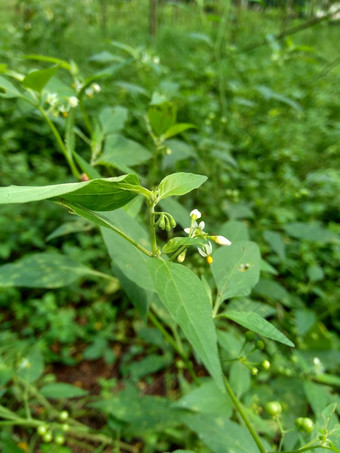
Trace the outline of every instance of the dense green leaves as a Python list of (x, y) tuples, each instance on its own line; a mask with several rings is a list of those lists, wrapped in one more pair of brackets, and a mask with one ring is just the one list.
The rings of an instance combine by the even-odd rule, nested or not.
[(20, 91), (18, 91), (16, 87), (8, 80), (0, 75), (0, 97), (9, 98), (7, 99), (14, 98), (22, 96), (21, 95)]
[(159, 185), (159, 198), (162, 199), (172, 196), (178, 196), (183, 195), (199, 187), (207, 180), (206, 176), (199, 175), (188, 173), (175, 173), (164, 178)]
[(153, 283), (158, 295), (174, 319), (182, 329), (185, 335), (219, 387), (223, 391), (224, 387), (223, 380), (223, 376), (217, 349), (217, 341), (216, 332), (212, 317), (210, 303), (203, 284), (199, 279), (192, 271), (185, 267), (177, 264), (170, 263), (160, 260), (153, 259), (148, 262)]

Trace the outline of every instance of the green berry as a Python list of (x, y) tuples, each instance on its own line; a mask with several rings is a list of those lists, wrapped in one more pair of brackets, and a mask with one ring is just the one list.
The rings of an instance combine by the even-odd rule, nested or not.
[(246, 341), (253, 341), (255, 337), (255, 336), (254, 332), (248, 330), (245, 334), (245, 337)]
[(68, 420), (69, 416), (69, 415), (68, 411), (64, 410), (60, 412), (59, 415), (59, 420), (64, 421)]
[(251, 369), (251, 373), (254, 377), (255, 376), (258, 374), (258, 368), (254, 367), (252, 367)]
[(265, 345), (263, 341), (261, 340), (257, 340), (255, 344), (257, 349), (262, 350), (265, 348)]
[(42, 425), (39, 425), (37, 428), (37, 432), (39, 436), (44, 436), (46, 434), (47, 430), (46, 426)]
[(264, 370), (268, 370), (269, 369), (271, 365), (269, 361), (267, 360), (263, 360), (261, 364), (261, 365)]
[(54, 440), (57, 445), (63, 445), (65, 442), (65, 437), (63, 435), (59, 434), (56, 435)]
[(47, 443), (50, 443), (52, 441), (53, 437), (51, 432), (46, 432), (46, 433), (43, 437), (43, 441)]
[(314, 426), (313, 421), (309, 418), (304, 418), (302, 422), (301, 429), (306, 433), (312, 433), (314, 430)]
[(266, 404), (265, 409), (268, 414), (274, 417), (280, 415), (282, 412), (282, 407), (280, 403), (276, 401), (271, 401)]
[(295, 420), (295, 424), (298, 430), (301, 430), (302, 428), (302, 424), (304, 419), (303, 417), (299, 417)]
[(70, 428), (69, 424), (65, 423), (61, 426), (62, 431), (67, 432)]

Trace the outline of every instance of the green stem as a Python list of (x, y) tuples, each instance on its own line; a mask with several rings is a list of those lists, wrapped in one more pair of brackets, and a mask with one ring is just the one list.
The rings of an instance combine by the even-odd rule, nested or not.
[(150, 320), (154, 325), (163, 335), (167, 340), (168, 342), (180, 356), (186, 365), (187, 369), (193, 380), (196, 385), (199, 386), (200, 384), (197, 376), (196, 375), (191, 362), (185, 354), (178, 346), (174, 339), (172, 337), (166, 330), (156, 317), (151, 311), (149, 311), (148, 316)]
[(247, 428), (254, 440), (257, 445), (260, 452), (262, 453), (266, 453), (265, 447), (263, 445), (260, 438), (251, 423), (247, 416), (241, 403), (236, 396), (233, 391), (231, 387), (227, 378), (225, 378), (225, 386), (228, 393), (237, 411), (244, 422)]
[(150, 233), (151, 245), (152, 251), (152, 255), (155, 256), (157, 255), (157, 244), (155, 228), (154, 215), (155, 214), (154, 210), (155, 206), (155, 202), (151, 200), (150, 205), (150, 221), (149, 225)]
[(169, 261), (175, 261), (173, 260), (177, 258), (177, 256), (178, 256), (188, 247), (184, 245), (185, 246), (181, 246), (169, 259)]
[(37, 107), (39, 111), (42, 115), (49, 126), (61, 150), (65, 157), (74, 177), (79, 180), (80, 178), (80, 174), (73, 160), (69, 154), (65, 145), (57, 129), (43, 108), (39, 105)]
[[(315, 445), (317, 446), (302, 447), (297, 450), (292, 450), (286, 451), (286, 450), (279, 452), (282, 453), (299, 453), (320, 448), (322, 449), (334, 451), (332, 448), (325, 446), (319, 445)], [(272, 451), (270, 452), (266, 452), (269, 453), (278, 453), (273, 451)]]

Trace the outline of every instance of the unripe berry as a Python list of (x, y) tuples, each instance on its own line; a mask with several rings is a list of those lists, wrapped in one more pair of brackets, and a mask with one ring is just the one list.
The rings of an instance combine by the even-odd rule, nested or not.
[(280, 403), (276, 401), (271, 401), (273, 402), (268, 402), (265, 407), (265, 409), (268, 414), (272, 416), (276, 416), (281, 414), (282, 412), (282, 407)]
[(58, 433), (55, 437), (55, 440), (54, 440), (57, 445), (63, 445), (65, 442), (65, 437), (63, 435), (59, 434)]
[(39, 436), (44, 436), (46, 434), (47, 430), (46, 426), (42, 425), (39, 425), (37, 428), (37, 432)]
[(47, 443), (50, 443), (52, 441), (53, 437), (51, 432), (46, 432), (46, 433), (43, 437), (43, 441)]
[(263, 350), (265, 347), (265, 345), (263, 341), (261, 340), (257, 340), (255, 346), (256, 344), (256, 348), (260, 350)]
[(309, 418), (303, 418), (303, 420), (301, 426), (302, 431), (304, 431), (306, 433), (312, 433), (314, 430), (314, 426), (313, 421)]
[(269, 369), (271, 365), (269, 361), (267, 360), (263, 360), (261, 364), (263, 369), (266, 370), (268, 370)]
[(246, 341), (253, 341), (255, 337), (255, 336), (254, 332), (248, 330), (245, 334), (245, 337)]
[(69, 424), (65, 423), (61, 426), (62, 431), (67, 432), (70, 428)]
[(258, 368), (254, 367), (252, 367), (251, 369), (251, 373), (254, 377), (255, 376), (258, 374)]
[(64, 410), (60, 412), (59, 415), (59, 420), (61, 421), (65, 421), (69, 418), (69, 414), (68, 411)]

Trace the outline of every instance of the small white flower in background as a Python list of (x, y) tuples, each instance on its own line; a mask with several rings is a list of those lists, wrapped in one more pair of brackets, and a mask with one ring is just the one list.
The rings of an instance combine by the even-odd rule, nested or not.
[(101, 88), (99, 84), (97, 83), (93, 83), (91, 86), (93, 89), (95, 93), (99, 93), (101, 90)]
[(190, 216), (193, 220), (197, 220), (197, 219), (201, 218), (201, 214), (200, 211), (196, 210), (198, 209), (193, 209), (195, 210), (191, 211)]
[(159, 64), (160, 62), (160, 58), (157, 56), (156, 55), (153, 59), (153, 61), (155, 64)]
[(58, 96), (56, 93), (49, 93), (46, 98), (46, 103), (52, 106), (52, 107), (56, 105), (58, 102), (59, 101)]
[(212, 245), (210, 241), (208, 244), (201, 246), (203, 247), (198, 247), (198, 252), (199, 252), (201, 256), (206, 257), (210, 256), (212, 252)]
[(209, 238), (213, 240), (216, 244), (224, 246), (229, 246), (231, 245), (231, 241), (228, 240), (228, 239), (223, 236), (219, 236), (221, 235), (217, 236), (209, 236)]
[(79, 102), (78, 98), (74, 96), (72, 96), (68, 98), (68, 101), (71, 108), (74, 108), (78, 106)]
[(318, 374), (323, 374), (325, 370), (325, 369), (321, 361), (318, 357), (314, 357), (313, 359), (313, 363), (315, 368), (315, 373)]
[(85, 89), (85, 93), (88, 97), (92, 98), (94, 93), (94, 89), (91, 87), (89, 87)]

